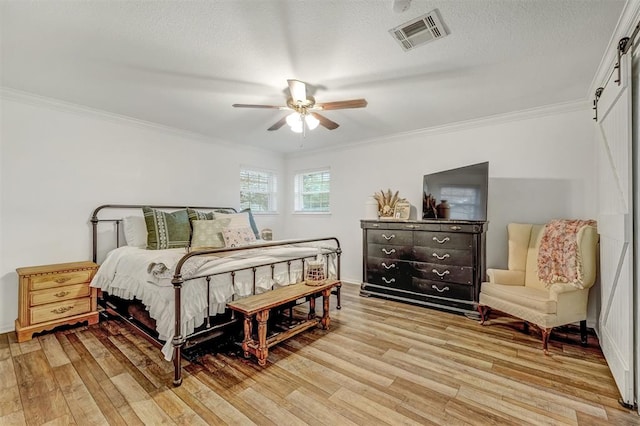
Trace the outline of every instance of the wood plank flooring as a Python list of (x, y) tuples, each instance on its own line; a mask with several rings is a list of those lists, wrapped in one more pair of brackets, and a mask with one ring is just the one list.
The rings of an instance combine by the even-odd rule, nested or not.
[(246, 360), (231, 353), (207, 354), (194, 363), (185, 362), (185, 377), (182, 387), (172, 387), (172, 365), (164, 360), (159, 351), (116, 320), (104, 321), (97, 325), (44, 334), (25, 343), (17, 343), (15, 333), (0, 334), (0, 424), (57, 425), (113, 424), (118, 425), (157, 424), (360, 425), (397, 424), (482, 425), (560, 424), (577, 425), (640, 425), (639, 415), (619, 407), (617, 389), (594, 336), (590, 334), (588, 348), (580, 347), (578, 330), (562, 330), (552, 335), (549, 357), (543, 355), (539, 336), (533, 328), (530, 335), (523, 334), (520, 321), (493, 315), (485, 327), (465, 317), (380, 299), (359, 297), (356, 285), (343, 285), (343, 310), (332, 310), (331, 330), (312, 329), (270, 349), (267, 367), (259, 367), (254, 359)]

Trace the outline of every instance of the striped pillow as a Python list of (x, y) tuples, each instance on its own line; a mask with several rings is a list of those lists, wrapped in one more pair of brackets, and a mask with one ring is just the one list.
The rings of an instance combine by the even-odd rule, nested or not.
[(186, 247), (190, 244), (191, 227), (186, 209), (173, 212), (166, 212), (145, 206), (142, 208), (147, 229), (147, 249), (153, 250)]

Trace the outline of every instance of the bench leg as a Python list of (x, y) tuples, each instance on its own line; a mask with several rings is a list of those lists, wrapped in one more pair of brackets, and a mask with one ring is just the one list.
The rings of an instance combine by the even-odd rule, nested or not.
[(316, 294), (313, 294), (309, 296), (309, 310), (308, 319), (312, 319), (315, 318), (315, 311), (316, 297), (315, 299)]
[(253, 342), (252, 333), (252, 317), (249, 315), (245, 315), (244, 320), (244, 338), (242, 346), (244, 353), (244, 357), (246, 358), (250, 357), (249, 344)]
[(258, 364), (261, 366), (265, 366), (268, 355), (268, 349), (266, 340), (267, 330), (267, 321), (269, 317), (269, 309), (257, 312), (256, 318), (258, 322), (258, 348), (257, 352)]
[(331, 289), (327, 289), (322, 291), (323, 301), (323, 314), (321, 322), (323, 329), (328, 330), (330, 325), (330, 317), (329, 313), (330, 309), (330, 301)]

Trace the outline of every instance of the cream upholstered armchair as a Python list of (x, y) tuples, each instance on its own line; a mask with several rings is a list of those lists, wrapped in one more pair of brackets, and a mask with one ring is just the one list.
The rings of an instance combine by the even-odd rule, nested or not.
[[(575, 256), (569, 258), (574, 262), (574, 275), (579, 278), (571, 282), (556, 282), (550, 285), (540, 280), (538, 272), (540, 248), (546, 225), (510, 223), (508, 227), (508, 270), (488, 269), (487, 274), (489, 281), (482, 283), (478, 307), (481, 317), (481, 323), (484, 324), (490, 308), (524, 320), (526, 332), (529, 323), (536, 325), (541, 329), (544, 353), (548, 354), (548, 341), (552, 328), (580, 321), (581, 341), (584, 346), (587, 342), (586, 318), (589, 289), (595, 283), (597, 261), (596, 256), (598, 237), (594, 224), (582, 226), (575, 234)], [(543, 250), (548, 251), (548, 240)], [(547, 265), (542, 262), (542, 270)]]

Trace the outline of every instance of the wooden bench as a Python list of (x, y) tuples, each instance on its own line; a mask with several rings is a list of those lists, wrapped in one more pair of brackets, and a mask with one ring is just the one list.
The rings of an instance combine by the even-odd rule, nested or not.
[[(328, 329), (330, 324), (329, 307), (329, 301), (332, 288), (341, 285), (340, 280), (328, 280), (320, 285), (308, 285), (303, 282), (290, 285), (228, 303), (229, 308), (244, 315), (244, 339), (242, 345), (245, 357), (249, 357), (251, 353), (257, 357), (259, 365), (265, 366), (268, 355), (268, 348), (320, 323), (324, 329)], [(267, 323), (271, 309), (280, 307), (309, 296), (314, 296), (309, 298), (309, 313), (307, 319), (267, 339)], [(315, 316), (315, 296), (320, 294), (323, 298), (323, 314), (321, 318)], [(257, 342), (253, 337), (253, 319), (254, 315), (258, 323)]]

